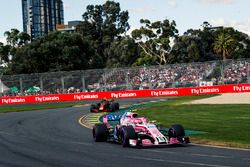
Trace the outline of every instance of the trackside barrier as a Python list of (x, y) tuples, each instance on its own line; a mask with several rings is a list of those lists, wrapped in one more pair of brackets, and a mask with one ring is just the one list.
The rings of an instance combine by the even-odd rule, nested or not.
[(70, 94), (53, 94), (49, 95), (27, 96), (4, 97), (0, 97), (0, 105), (15, 104), (27, 104), (32, 103), (55, 102), (75, 101), (90, 100), (96, 100), (104, 98), (104, 97), (109, 98), (135, 98), (156, 97), (179, 96), (184, 96), (203, 95), (214, 94), (233, 93), (237, 93), (250, 92), (250, 84), (231, 84), (233, 85), (211, 86), (200, 87), (184, 88), (168, 88), (164, 89), (144, 90), (129, 90), (125, 91), (105, 92), (89, 92)]

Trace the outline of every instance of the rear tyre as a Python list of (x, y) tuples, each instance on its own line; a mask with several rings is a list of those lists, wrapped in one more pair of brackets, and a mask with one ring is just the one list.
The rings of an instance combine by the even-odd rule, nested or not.
[(130, 139), (134, 139), (135, 141), (136, 137), (136, 134), (134, 128), (131, 126), (126, 126), (128, 127), (123, 127), (121, 130), (121, 134), (119, 135), (121, 135), (120, 139), (121, 137), (121, 142), (123, 147), (128, 147), (129, 145), (129, 141)]
[(168, 136), (171, 138), (172, 137), (177, 138), (181, 138), (185, 136), (185, 131), (182, 125), (176, 124), (174, 125), (173, 125), (169, 128), (168, 132)]
[(108, 133), (108, 129), (106, 125), (107, 124), (95, 124), (93, 127), (93, 128), (92, 132), (93, 136), (95, 142), (100, 142), (107, 141)]
[(92, 104), (90, 108), (90, 112), (95, 112), (93, 111), (97, 109), (96, 105)]

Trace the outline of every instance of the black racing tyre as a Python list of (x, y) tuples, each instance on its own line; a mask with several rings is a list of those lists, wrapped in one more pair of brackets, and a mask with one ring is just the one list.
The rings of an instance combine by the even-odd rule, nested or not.
[(108, 133), (108, 129), (106, 125), (107, 124), (95, 124), (93, 127), (92, 132), (94, 140), (97, 142), (107, 141)]
[(99, 110), (101, 104), (99, 102), (98, 104), (97, 102), (96, 106)]
[(115, 112), (116, 111), (115, 104), (116, 103), (111, 103), (110, 106), (111, 112)]
[(118, 111), (119, 109), (119, 103), (115, 103), (115, 110)]
[(120, 136), (121, 140), (121, 143), (123, 147), (128, 147), (129, 145), (129, 140), (131, 139), (135, 139), (137, 138), (134, 128), (131, 126), (126, 126), (128, 127), (123, 127), (121, 130)]
[(181, 137), (184, 137), (185, 135), (185, 131), (182, 125), (178, 124), (174, 124), (176, 125), (172, 125), (169, 129), (168, 132), (168, 136), (171, 137), (179, 137), (177, 138)]
[(93, 112), (94, 109), (97, 109), (97, 106), (94, 104), (92, 104), (90, 108), (90, 112)]

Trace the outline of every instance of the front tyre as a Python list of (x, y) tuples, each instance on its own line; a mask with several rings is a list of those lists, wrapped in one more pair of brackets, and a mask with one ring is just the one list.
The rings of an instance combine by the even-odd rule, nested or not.
[(121, 134), (120, 134), (121, 136), (120, 137), (122, 146), (124, 147), (128, 147), (129, 145), (129, 141), (130, 139), (134, 139), (135, 141), (136, 137), (136, 134), (134, 128), (131, 126), (126, 126), (128, 127), (123, 127), (121, 130)]
[(95, 124), (93, 127), (92, 132), (93, 138), (95, 142), (100, 142), (107, 141), (108, 133), (108, 129), (106, 125), (107, 124)]

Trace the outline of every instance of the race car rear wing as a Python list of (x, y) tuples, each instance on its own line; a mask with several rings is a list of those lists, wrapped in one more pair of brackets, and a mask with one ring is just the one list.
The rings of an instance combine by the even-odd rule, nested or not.
[(104, 115), (101, 121), (105, 124), (106, 124), (108, 128), (109, 127), (113, 126), (113, 127), (121, 122), (120, 121), (122, 115), (118, 114), (111, 114), (113, 115), (106, 114), (108, 115)]

